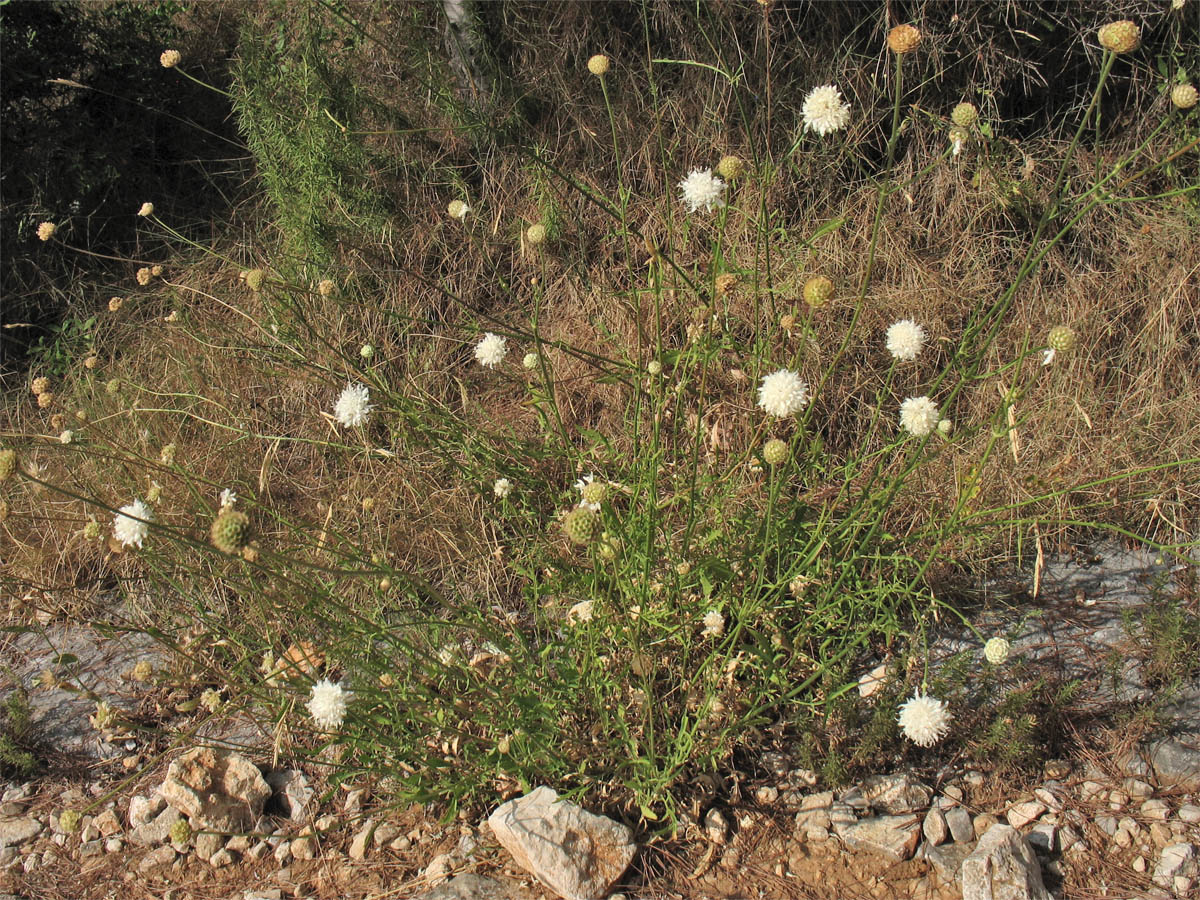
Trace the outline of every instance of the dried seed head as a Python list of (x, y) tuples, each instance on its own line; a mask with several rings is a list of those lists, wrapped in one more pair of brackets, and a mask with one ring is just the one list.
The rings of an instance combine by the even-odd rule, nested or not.
[(1102, 47), (1117, 54), (1127, 53), (1136, 49), (1140, 44), (1140, 29), (1135, 23), (1129, 20), (1121, 20), (1107, 24), (1098, 29), (1097, 36)]
[(590, 57), (587, 62), (587, 66), (590, 73), (598, 77), (604, 76), (609, 71), (610, 65), (610, 59), (606, 56), (602, 54), (597, 54)]
[(955, 106), (951, 114), (951, 119), (954, 124), (963, 128), (969, 128), (977, 122), (978, 118), (978, 110), (974, 105), (968, 102), (961, 102)]
[(920, 31), (912, 25), (902, 24), (891, 29), (887, 37), (888, 47), (897, 54), (905, 54), (914, 51), (920, 43), (922, 38)]
[(834, 294), (834, 284), (830, 279), (824, 276), (817, 276), (807, 280), (803, 287), (803, 295), (806, 302), (814, 308), (818, 308), (828, 302)]

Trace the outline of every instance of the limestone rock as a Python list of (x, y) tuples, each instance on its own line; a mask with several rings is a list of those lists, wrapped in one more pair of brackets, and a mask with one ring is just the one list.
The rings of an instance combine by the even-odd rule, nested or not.
[(514, 900), (514, 895), (504, 884), (493, 879), (471, 874), (464, 874), (450, 880), (427, 893), (419, 896), (414, 900)]
[(372, 837), (375, 827), (375, 823), (373, 819), (367, 818), (352, 840), (348, 855), (353, 859), (358, 860), (364, 859)]
[(173, 863), (176, 855), (175, 850), (169, 846), (161, 846), (147, 853), (138, 864), (138, 871), (144, 875), (160, 867)]
[(0, 819), (0, 849), (18, 845), (38, 835), (42, 831), (43, 825), (32, 817)]
[(266, 812), (277, 812), (296, 824), (305, 822), (307, 806), (314, 793), (304, 773), (293, 769), (271, 771), (266, 775), (265, 780), (272, 790), (272, 794), (267, 804)]
[(971, 815), (965, 808), (958, 806), (945, 812), (946, 821), (954, 841), (958, 843), (969, 843), (975, 840), (975, 832)]
[(1175, 877), (1196, 877), (1200, 872), (1200, 862), (1197, 858), (1197, 849), (1195, 845), (1185, 842), (1168, 845), (1163, 849), (1153, 874), (1153, 882), (1164, 887), (1172, 887)]
[(957, 882), (963, 860), (967, 858), (975, 849), (975, 843), (955, 843), (940, 845), (924, 844), (917, 853), (917, 857), (926, 859), (944, 883), (953, 884)]
[(202, 859), (209, 859), (221, 850), (224, 843), (224, 839), (221, 835), (210, 832), (199, 832), (194, 835), (194, 846), (196, 855)]
[(1034, 821), (1046, 811), (1046, 806), (1038, 800), (1014, 804), (1007, 812), (1006, 816), (1009, 826), (1019, 829)]
[(148, 823), (165, 808), (166, 802), (160, 794), (156, 793), (152, 796), (136, 795), (130, 799), (127, 816), (129, 825), (134, 828)]
[(188, 816), (194, 827), (223, 832), (243, 832), (251, 830), (272, 791), (256, 767), (237, 753), (204, 747), (190, 750), (172, 762), (160, 792), (171, 806)]
[(889, 815), (898, 815), (922, 810), (929, 806), (934, 793), (932, 789), (916, 780), (905, 772), (891, 775), (873, 776), (866, 778), (861, 787), (862, 795), (871, 807)]
[(839, 837), (850, 847), (857, 850), (865, 850), (883, 854), (902, 862), (911, 857), (916, 848), (921, 831), (920, 818), (915, 815), (883, 816), (866, 819), (838, 830)]
[(927, 841), (933, 846), (937, 846), (945, 842), (949, 834), (946, 818), (939, 806), (934, 805), (929, 810), (925, 817), (922, 828), (923, 833)]
[(115, 813), (112, 809), (106, 809), (95, 817), (94, 824), (102, 836), (109, 837), (122, 830), (120, 821)]
[(572, 803), (558, 800), (557, 793), (545, 785), (526, 795), (504, 803), (489, 817), (489, 823), (496, 838), (512, 855), (518, 864), (531, 872), (543, 883), (569, 900), (596, 900), (608, 896), (611, 888), (627, 869), (637, 849), (629, 828), (608, 818), (591, 814)]
[(172, 826), (182, 818), (180, 814), (175, 808), (167, 807), (160, 812), (150, 821), (136, 827), (130, 832), (129, 837), (132, 842), (141, 846), (147, 847), (162, 843), (166, 841)]
[(1148, 755), (1159, 785), (1163, 787), (1176, 787), (1186, 791), (1200, 791), (1200, 750), (1190, 744), (1175, 738), (1166, 738), (1155, 743), (1148, 748)]
[(974, 851), (962, 861), (960, 877), (964, 900), (1053, 900), (1042, 881), (1040, 865), (1030, 845), (1014, 827), (996, 823), (983, 835)]

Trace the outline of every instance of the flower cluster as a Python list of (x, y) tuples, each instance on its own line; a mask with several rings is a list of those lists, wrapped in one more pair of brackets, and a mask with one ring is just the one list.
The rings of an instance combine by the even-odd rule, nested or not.
[(374, 407), (369, 402), (369, 391), (366, 386), (359, 384), (347, 384), (336, 402), (334, 413), (335, 419), (342, 425), (346, 427), (354, 427), (362, 425), (366, 422)]
[(758, 405), (770, 415), (782, 418), (794, 415), (804, 408), (809, 399), (809, 387), (796, 373), (786, 369), (781, 369), (764, 377), (759, 388)]
[(918, 437), (922, 437), (929, 434), (937, 427), (940, 420), (937, 405), (927, 396), (912, 398), (904, 399), (900, 408), (900, 425), (911, 434)]
[(123, 546), (134, 546), (141, 548), (149, 530), (149, 524), (153, 519), (152, 511), (148, 505), (138, 498), (132, 502), (120, 508), (114, 519), (113, 528), (113, 537)]
[(885, 341), (886, 348), (895, 359), (906, 361), (913, 361), (920, 353), (926, 339), (926, 333), (923, 327), (910, 320), (904, 319), (894, 323), (887, 329)]
[(339, 684), (323, 679), (313, 685), (307, 707), (316, 725), (324, 731), (334, 731), (343, 724), (347, 708), (347, 693)]
[(477, 361), (484, 367), (493, 368), (500, 364), (507, 354), (506, 339), (488, 331), (476, 346), (474, 354)]
[(836, 86), (829, 84), (814, 88), (806, 95), (802, 109), (804, 124), (807, 129), (814, 131), (822, 137), (832, 132), (845, 128), (849, 122), (850, 112), (850, 105), (843, 102), (841, 93)]
[(921, 747), (930, 747), (944, 737), (948, 730), (952, 716), (944, 701), (916, 691), (912, 697), (901, 706), (898, 717), (898, 721), (907, 738)]
[(722, 179), (713, 175), (711, 169), (696, 169), (691, 170), (686, 178), (679, 182), (683, 202), (687, 205), (689, 212), (695, 213), (702, 208), (707, 212), (711, 212), (713, 208), (719, 208), (725, 205), (723, 197), (726, 185)]

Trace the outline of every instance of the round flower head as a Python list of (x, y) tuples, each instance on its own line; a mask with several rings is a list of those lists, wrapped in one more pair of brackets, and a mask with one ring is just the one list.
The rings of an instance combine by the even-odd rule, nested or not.
[(905, 54), (914, 51), (921, 42), (922, 36), (919, 30), (912, 25), (902, 24), (891, 29), (887, 37), (888, 47), (897, 54)]
[(329, 296), (335, 291), (335, 284), (333, 280), (329, 279), (323, 279), (318, 284), (317, 289), (320, 296), (325, 297)]
[(54, 393), (50, 391), (45, 391), (37, 396), (37, 404), (39, 408), (46, 409), (50, 407), (53, 404), (55, 397)]
[(1117, 54), (1127, 53), (1136, 49), (1140, 43), (1140, 29), (1135, 23), (1129, 20), (1121, 20), (1104, 25), (1098, 30), (1097, 35), (1099, 42), (1103, 48)]
[(725, 155), (719, 162), (717, 168), (718, 175), (727, 180), (734, 180), (740, 177), (744, 174), (746, 166), (744, 160), (735, 155)]
[(813, 88), (805, 98), (802, 109), (805, 127), (816, 132), (821, 136), (842, 129), (848, 124), (850, 116), (850, 105), (843, 102), (840, 92), (836, 86), (830, 84)]
[(535, 352), (529, 352), (523, 357), (522, 364), (525, 369), (532, 370), (538, 368), (540, 361), (539, 355)]
[(149, 523), (154, 518), (149, 506), (138, 498), (131, 503), (121, 507), (114, 519), (113, 528), (113, 537), (123, 546), (134, 546), (141, 548), (149, 530)]
[(647, 372), (652, 376), (657, 376), (661, 374), (663, 369), (661, 361), (653, 360), (647, 365)]
[(719, 636), (725, 631), (725, 618), (718, 610), (710, 610), (703, 618), (702, 622), (703, 624), (702, 636)]
[(1009, 642), (1005, 639), (1001, 637), (993, 637), (986, 642), (984, 646), (984, 655), (987, 661), (993, 665), (997, 666), (1003, 664), (1008, 657), (1010, 648)]
[(978, 118), (978, 112), (976, 107), (972, 104), (968, 102), (961, 102), (954, 107), (950, 117), (953, 123), (958, 126), (965, 128), (969, 128), (977, 122)]
[(154, 210), (154, 203), (146, 202), (141, 205), (141, 206), (137, 214), (142, 217), (147, 217), (153, 214)]
[(536, 223), (528, 228), (525, 234), (527, 242), (532, 245), (540, 245), (546, 240), (547, 232), (546, 227), (540, 223)]
[(75, 433), (71, 430), (67, 429), (62, 431), (59, 436), (59, 442), (64, 445), (71, 444), (75, 438)]
[(192, 834), (192, 829), (190, 824), (186, 819), (180, 818), (175, 821), (171, 826), (168, 833), (168, 837), (172, 844), (179, 846), (186, 845), (191, 838)]
[(88, 522), (84, 527), (82, 533), (85, 539), (94, 541), (99, 539), (102, 533), (100, 523), (93, 519)]
[(923, 327), (910, 320), (905, 319), (893, 323), (887, 330), (885, 343), (887, 349), (893, 357), (899, 360), (910, 361), (916, 359), (923, 347), (926, 337), (926, 333)]
[(587, 62), (587, 67), (590, 73), (598, 77), (604, 76), (609, 71), (610, 65), (610, 61), (608, 57), (602, 54), (597, 54), (590, 57)]
[(460, 220), (464, 220), (470, 209), (468, 205), (462, 200), (457, 199), (452, 201), (448, 204), (447, 211), (450, 217)]
[(1076, 343), (1076, 334), (1072, 329), (1064, 325), (1059, 325), (1051, 329), (1047, 338), (1047, 342), (1051, 349), (1064, 352), (1073, 349)]
[(51, 385), (50, 379), (45, 376), (39, 376), (32, 381), (31, 386), (32, 393), (36, 396), (46, 392), (50, 389)]
[(596, 512), (588, 507), (581, 505), (573, 510), (564, 517), (562, 526), (565, 533), (572, 542), (579, 545), (585, 545), (591, 542), (596, 535), (598, 528), (598, 518)]
[(714, 207), (719, 208), (725, 205), (723, 195), (726, 185), (722, 179), (713, 175), (711, 169), (696, 169), (691, 170), (686, 178), (679, 183), (682, 201), (688, 206), (689, 212), (695, 213), (701, 208), (710, 213)]
[(1197, 105), (1198, 100), (1200, 100), (1200, 94), (1194, 86), (1190, 84), (1179, 84), (1173, 88), (1170, 97), (1174, 106), (1182, 110), (1189, 109)]
[(111, 297), (108, 305), (109, 311), (114, 313), (120, 310), (124, 303), (124, 299), (119, 297)]
[(595, 474), (590, 474), (576, 482), (575, 487), (580, 491), (582, 499), (580, 505), (599, 512), (602, 502), (607, 498), (609, 488), (607, 483), (603, 481), (595, 481)]
[(767, 463), (773, 465), (777, 465), (785, 462), (788, 457), (788, 446), (783, 440), (777, 439), (772, 439), (765, 444), (763, 448), (763, 456)]
[(150, 267), (142, 267), (137, 270), (135, 277), (138, 284), (142, 286), (145, 286), (149, 284), (152, 278), (152, 271)]
[(16, 451), (10, 448), (0, 449), (0, 484), (10, 478), (16, 469)]
[(952, 716), (943, 701), (917, 692), (902, 705), (898, 717), (898, 721), (907, 738), (922, 747), (930, 747), (941, 739), (947, 733)]
[(84, 362), (85, 368), (90, 369), (95, 369), (99, 364), (99, 358), (95, 356), (88, 356)]
[(507, 354), (506, 341), (504, 337), (488, 332), (476, 345), (474, 354), (477, 361), (483, 366), (493, 368), (500, 364)]
[(264, 270), (257, 268), (246, 272), (244, 279), (247, 286), (251, 291), (256, 292), (260, 291), (264, 282), (265, 276)]
[(82, 816), (77, 810), (72, 809), (62, 810), (62, 812), (59, 817), (59, 827), (62, 832), (67, 834), (71, 834), (78, 830), (80, 825)]
[(49, 222), (42, 222), (37, 229), (37, 236), (43, 242), (48, 241), (53, 237), (57, 230), (57, 226), (53, 223)]
[(359, 384), (347, 384), (336, 401), (334, 413), (335, 419), (342, 425), (346, 427), (353, 427), (363, 425), (374, 408), (369, 402), (369, 391), (366, 386)]
[(179, 64), (182, 57), (179, 51), (172, 49), (167, 49), (160, 56), (160, 64), (165, 68), (172, 68)]
[(373, 356), (375, 351), (373, 346), (369, 344), (365, 344), (360, 347), (359, 354), (362, 359), (367, 360), (371, 359)]
[(769, 414), (781, 418), (794, 415), (804, 408), (809, 399), (808, 386), (796, 373), (786, 369), (781, 369), (764, 377), (761, 383), (758, 394), (758, 405)]
[(121, 388), (121, 381), (117, 378), (113, 378), (108, 381), (105, 386), (106, 393), (111, 396), (117, 395)]
[(949, 436), (954, 425), (950, 419), (944, 418), (938, 422), (937, 429), (943, 436)]
[(912, 435), (920, 437), (930, 434), (937, 426), (940, 419), (937, 405), (928, 396), (904, 399), (900, 407), (900, 425)]
[(238, 553), (246, 545), (249, 535), (249, 519), (247, 515), (236, 510), (231, 505), (223, 508), (211, 525), (210, 538), (212, 545), (222, 552), (230, 555)]
[(511, 481), (506, 478), (499, 478), (494, 482), (493, 489), (495, 496), (502, 499), (508, 497), (511, 493), (513, 489)]
[(151, 268), (151, 276), (158, 277), (162, 276), (164, 270), (162, 265), (156, 265)]
[(172, 465), (174, 462), (177, 448), (175, 443), (169, 443), (162, 448), (160, 455), (160, 462), (164, 465)]
[(324, 731), (334, 731), (343, 724), (347, 707), (346, 693), (340, 685), (323, 678), (313, 685), (307, 707), (316, 725)]
[(816, 276), (807, 280), (803, 287), (803, 295), (806, 302), (813, 308), (818, 308), (828, 302), (834, 292), (834, 284), (830, 279), (824, 276)]

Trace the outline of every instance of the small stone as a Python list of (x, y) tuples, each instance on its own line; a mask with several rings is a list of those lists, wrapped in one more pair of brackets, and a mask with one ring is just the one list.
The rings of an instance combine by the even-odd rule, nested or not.
[(1174, 841), (1175, 836), (1169, 827), (1161, 822), (1155, 822), (1150, 825), (1150, 833), (1151, 839), (1156, 846), (1162, 847)]
[(1114, 844), (1120, 847), (1125, 848), (1132, 846), (1133, 840), (1132, 836), (1125, 828), (1118, 828), (1112, 839)]
[(1148, 750), (1148, 756), (1158, 782), (1161, 787), (1174, 787), (1184, 791), (1200, 791), (1200, 749), (1196, 749), (1175, 738), (1167, 738), (1154, 743)]
[(406, 852), (412, 847), (412, 840), (406, 836), (400, 836), (389, 843), (389, 849), (395, 852)]
[(90, 841), (81, 843), (79, 851), (80, 858), (85, 858), (93, 856), (100, 855), (103, 851), (101, 843), (97, 838)]
[(348, 813), (353, 813), (360, 810), (367, 793), (365, 788), (357, 788), (352, 790), (348, 793), (343, 805), (343, 812)]
[(233, 855), (226, 849), (221, 849), (212, 855), (208, 860), (209, 864), (214, 868), (220, 868), (232, 864), (234, 860)]
[[(948, 885), (956, 885), (963, 860), (969, 856), (975, 848), (975, 844), (971, 842), (966, 844), (949, 844), (938, 846), (924, 844), (917, 853), (917, 857), (926, 859), (942, 881)], [(953, 896), (958, 897), (957, 889)]]
[(38, 820), (31, 817), (0, 819), (0, 849), (7, 847), (20, 845), (41, 833), (43, 826)]
[(933, 790), (905, 773), (883, 776), (872, 776), (865, 779), (861, 788), (862, 795), (873, 809), (879, 810), (890, 815), (900, 815), (925, 809), (929, 804), (933, 796)]
[(40, 857), (36, 854), (30, 854), (24, 858), (24, 861), (22, 867), (25, 874), (31, 873), (40, 863)]
[(729, 829), (729, 824), (719, 810), (712, 807), (705, 816), (704, 828), (706, 836), (712, 843), (719, 844), (725, 843), (728, 837)]
[(175, 861), (176, 853), (171, 846), (160, 846), (146, 854), (138, 864), (138, 871), (143, 874), (149, 873), (155, 869), (171, 864)]
[(389, 822), (383, 822), (375, 830), (373, 837), (373, 843), (375, 847), (382, 847), (388, 844), (398, 836), (400, 831), (399, 827)]
[(1034, 791), (1034, 795), (1037, 800), (1044, 804), (1047, 809), (1056, 812), (1061, 811), (1063, 807), (1060, 799), (1053, 791), (1044, 786)]
[(943, 809), (949, 808), (964, 801), (964, 794), (961, 788), (956, 785), (951, 784), (943, 787), (941, 800)]
[(1152, 877), (1155, 884), (1164, 887), (1172, 887), (1174, 878), (1178, 875), (1186, 876), (1196, 871), (1196, 848), (1192, 843), (1181, 842), (1165, 847), (1162, 851)]
[(1122, 785), (1125, 791), (1131, 798), (1138, 799), (1144, 799), (1150, 797), (1153, 793), (1153, 787), (1144, 781), (1134, 778), (1125, 778)]
[(1173, 880), (1173, 885), (1176, 896), (1180, 897), (1189, 896), (1195, 883), (1195, 879), (1190, 877), (1176, 875)]
[(940, 845), (946, 841), (949, 835), (948, 827), (945, 816), (939, 806), (935, 805), (929, 808), (922, 825), (922, 831), (927, 841), (934, 846)]
[(182, 818), (178, 810), (171, 807), (165, 807), (149, 821), (134, 828), (129, 835), (131, 842), (146, 847), (166, 842), (172, 826)]
[(911, 857), (916, 848), (921, 830), (919, 817), (915, 815), (882, 816), (865, 819), (853, 825), (838, 829), (838, 835), (851, 849), (866, 850), (880, 853), (899, 861), (904, 861)]
[(778, 788), (771, 786), (761, 786), (755, 790), (755, 798), (756, 802), (762, 805), (768, 805), (773, 804), (778, 800), (779, 794)]
[(1094, 781), (1084, 781), (1080, 786), (1080, 795), (1082, 800), (1099, 802), (1104, 800), (1106, 791), (1105, 787), (1102, 783)]
[(1118, 827), (1118, 823), (1116, 818), (1110, 815), (1100, 815), (1094, 819), (1096, 827), (1104, 833), (1111, 837), (1116, 833)]
[(963, 781), (972, 787), (976, 788), (982, 786), (985, 782), (985, 777), (981, 772), (974, 770), (970, 770), (965, 773), (963, 777)]
[(1121, 809), (1128, 803), (1129, 799), (1128, 795), (1123, 790), (1114, 790), (1109, 793), (1109, 805), (1110, 809), (1117, 811)]
[(14, 847), (5, 847), (0, 850), (0, 869), (7, 868), (15, 863), (20, 857), (19, 851)]
[(1040, 864), (1028, 843), (1017, 830), (1007, 825), (997, 823), (981, 838), (977, 847), (961, 864), (962, 900), (991, 900), (996, 897), (1011, 900), (1052, 900), (1042, 881)]
[(151, 797), (136, 795), (131, 798), (129, 804), (127, 818), (129, 825), (134, 828), (148, 823), (165, 808), (167, 804), (160, 794), (156, 793)]
[(1072, 763), (1068, 760), (1051, 760), (1045, 763), (1043, 771), (1044, 777), (1048, 779), (1063, 779), (1068, 777), (1072, 771)]
[(222, 848), (225, 838), (221, 835), (209, 832), (200, 832), (195, 834), (193, 838), (195, 851), (196, 855), (202, 859), (206, 860), (210, 858)]
[(1029, 832), (1026, 837), (1030, 845), (1037, 851), (1048, 854), (1054, 849), (1054, 843), (1058, 826), (1040, 821)]
[(1007, 812), (1006, 816), (1008, 823), (1011, 827), (1019, 829), (1032, 822), (1046, 811), (1046, 806), (1039, 801), (1028, 801), (1013, 805)]
[(117, 816), (114, 810), (110, 808), (105, 810), (97, 815), (93, 823), (99, 831), (102, 836), (109, 837), (122, 830), (120, 821)]
[(1057, 838), (1058, 850), (1063, 853), (1070, 852), (1074, 850), (1082, 850), (1086, 849), (1086, 844), (1078, 832), (1072, 826), (1068, 825), (1060, 829)]
[(315, 823), (316, 830), (322, 833), (330, 831), (336, 827), (337, 821), (336, 817), (330, 814), (326, 814), (317, 819)]
[(369, 818), (365, 820), (359, 831), (355, 834), (350, 847), (349, 854), (352, 859), (359, 860), (364, 859), (374, 831), (375, 823), (373, 819)]
[(124, 843), (120, 838), (112, 837), (105, 842), (104, 848), (106, 853), (116, 853), (121, 852), (124, 848)]
[[(310, 860), (316, 858), (316, 840), (310, 835), (305, 835), (292, 840), (288, 846), (290, 847), (290, 853), (293, 858), (300, 860)], [(276, 855), (278, 858), (278, 850)]]
[(292, 855), (290, 842), (284, 841), (277, 845), (273, 854), (274, 858), (278, 864), (285, 865), (290, 859)]
[(1200, 805), (1188, 803), (1180, 806), (1176, 817), (1181, 821), (1187, 823), (1200, 823)]
[(1131, 867), (1135, 872), (1144, 873), (1147, 869), (1147, 861), (1144, 857), (1139, 855), (1131, 862)]
[(1128, 831), (1131, 835), (1135, 837), (1141, 833), (1141, 825), (1134, 819), (1128, 816), (1123, 816), (1118, 823), (1118, 828)]
[(453, 866), (451, 858), (448, 854), (439, 854), (432, 859), (423, 873), (425, 878), (430, 884), (435, 885), (440, 883), (448, 878), (452, 870)]
[(1155, 798), (1147, 800), (1141, 805), (1140, 812), (1143, 817), (1148, 819), (1164, 821), (1170, 817), (1170, 806), (1163, 800)]
[(972, 822), (975, 838), (981, 838), (995, 825), (999, 822), (998, 817), (990, 813), (982, 813), (974, 817)]
[(265, 841), (260, 841), (255, 844), (247, 851), (247, 855), (252, 859), (256, 860), (260, 860), (266, 857), (271, 851), (271, 845)]
[(951, 834), (956, 843), (967, 843), (975, 840), (975, 831), (970, 813), (965, 808), (958, 806), (945, 812), (945, 818)]
[(249, 850), (251, 839), (248, 835), (237, 835), (230, 838), (225, 845), (225, 849), (237, 854), (244, 854)]

